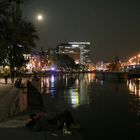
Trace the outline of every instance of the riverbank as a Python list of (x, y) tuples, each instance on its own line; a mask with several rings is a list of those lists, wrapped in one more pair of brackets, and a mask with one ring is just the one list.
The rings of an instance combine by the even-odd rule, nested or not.
[(19, 95), (22, 94), (26, 95), (26, 93), (22, 93), (22, 90), (20, 89), (15, 88), (14, 84), (11, 84), (9, 81), (8, 84), (6, 84), (2, 80), (0, 83), (0, 120), (1, 118), (0, 125), (0, 138), (6, 140), (11, 140), (9, 139), (18, 140), (32, 140), (30, 139), (37, 140), (56, 140), (54, 139), (68, 140), (72, 139), (77, 140), (82, 140), (82, 138), (78, 132), (79, 131), (73, 130), (75, 129), (71, 130), (72, 134), (72, 135), (63, 136), (61, 130), (59, 131), (46, 131), (34, 132), (29, 129), (25, 126), (25, 123), (31, 113), (34, 113), (39, 111), (41, 111), (35, 108), (33, 109), (27, 109), (26, 111), (25, 107), (20, 113), (19, 110), (15, 110), (18, 109), (19, 109), (19, 104), (17, 104), (19, 100)]

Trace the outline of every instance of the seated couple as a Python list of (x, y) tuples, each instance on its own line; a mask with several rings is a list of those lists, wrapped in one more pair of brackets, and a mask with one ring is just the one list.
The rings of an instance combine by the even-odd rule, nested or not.
[(18, 88), (25, 88), (26, 87), (25, 83), (22, 83), (22, 78), (17, 78), (15, 82), (15, 87)]
[(68, 129), (69, 128), (74, 128), (78, 129), (81, 127), (77, 124), (76, 124), (74, 120), (70, 111), (66, 110), (56, 115), (54, 113), (50, 113), (40, 112), (35, 114), (31, 114), (29, 120), (27, 120), (26, 125), (28, 127), (35, 131), (46, 130), (55, 130), (62, 129), (64, 125), (65, 122)]

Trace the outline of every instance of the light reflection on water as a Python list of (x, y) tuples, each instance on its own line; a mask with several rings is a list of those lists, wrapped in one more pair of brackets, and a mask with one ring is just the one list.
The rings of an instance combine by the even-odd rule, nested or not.
[(52, 75), (49, 77), (44, 77), (42, 80), (43, 85), (42, 90), (44, 94), (49, 95), (54, 98), (56, 97), (54, 96), (63, 96), (64, 98), (64, 102), (65, 102), (70, 105), (74, 108), (79, 106), (80, 105), (85, 104), (89, 104), (89, 97), (87, 93), (88, 93), (88, 87), (91, 82), (95, 79), (95, 75), (93, 74), (67, 74), (63, 75)]
[(136, 78), (138, 79), (133, 79), (127, 80), (127, 85), (129, 89), (131, 95), (132, 94), (133, 94), (139, 97), (140, 99), (140, 78)]
[[(73, 74), (57, 75), (53, 75), (53, 74), (50, 76), (42, 78), (42, 88), (43, 94), (44, 94), (51, 97), (52, 98), (56, 98), (57, 96), (57, 99), (63, 101), (67, 104), (68, 104), (72, 107), (75, 108), (81, 105), (86, 105), (90, 104), (90, 96), (93, 96), (93, 93), (97, 86), (99, 90), (97, 92), (99, 95), (99, 92), (103, 92), (103, 94), (106, 90), (110, 90), (110, 92), (119, 92), (123, 93), (125, 88), (125, 86), (124, 85), (122, 89), (120, 89), (121, 85), (121, 83), (117, 82), (112, 82), (108, 83), (103, 80), (101, 80), (95, 79), (95, 74)], [(140, 79), (131, 79), (127, 80), (126, 84), (128, 88), (128, 94), (134, 95), (140, 99)], [(94, 87), (92, 86), (93, 84), (94, 86)], [(106, 84), (103, 83), (105, 82)]]
[(138, 78), (134, 79), (136, 78), (128, 80), (127, 79), (127, 84), (129, 91), (129, 92), (132, 97), (131, 96), (132, 99), (130, 103), (129, 101), (129, 103), (131, 107), (131, 109), (130, 107), (131, 111), (135, 113), (136, 114), (138, 115), (136, 116), (140, 116), (140, 78)]
[[(126, 83), (113, 82), (109, 82), (102, 80), (96, 79), (94, 74), (72, 74), (56, 75), (52, 74), (51, 76), (47, 76), (42, 78), (41, 81), (41, 89), (43, 93), (44, 97), (50, 97), (52, 101), (53, 101), (56, 106), (58, 101), (59, 103), (58, 107), (63, 101), (62, 107), (67, 104), (68, 105), (73, 108), (76, 108), (83, 105), (89, 105), (93, 102), (95, 95), (98, 96), (102, 96), (100, 97), (101, 99), (104, 94), (104, 98), (108, 97), (108, 95), (111, 95), (113, 100), (120, 100), (121, 97), (117, 96), (118, 99), (115, 98), (116, 94), (115, 94), (113, 93), (121, 94), (119, 93), (124, 94), (122, 93), (126, 92), (126, 94), (130, 94), (130, 97), (129, 104), (131, 104), (130, 110), (131, 109), (135, 111), (135, 113), (140, 113), (140, 78), (134, 79), (128, 79)], [(27, 104), (27, 96), (28, 95), (20, 93), (22, 94), (19, 94), (19, 106), (21, 111), (26, 110), (28, 105)], [(114, 94), (114, 97), (112, 96)]]

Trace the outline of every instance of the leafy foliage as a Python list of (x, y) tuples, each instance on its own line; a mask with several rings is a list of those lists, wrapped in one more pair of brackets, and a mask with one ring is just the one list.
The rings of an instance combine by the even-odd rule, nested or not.
[(56, 54), (52, 56), (52, 60), (55, 65), (57, 65), (58, 68), (70, 69), (68, 68), (72, 69), (76, 68), (76, 65), (72, 57), (67, 56), (69, 55), (63, 54)]
[(0, 61), (3, 62), (4, 60), (8, 60), (7, 61), (11, 67), (17, 66), (15, 67), (21, 67), (25, 61), (23, 61), (23, 53), (28, 53), (30, 52), (32, 47), (36, 47), (35, 40), (37, 40), (39, 39), (36, 31), (34, 25), (30, 22), (26, 21), (22, 16), (22, 12), (20, 6), (23, 2), (24, 4), (24, 0), (2, 0), (4, 1), (0, 2), (0, 12), (1, 10), (0, 19), (0, 27), (1, 25), (0, 32), (0, 49), (4, 50), (1, 52), (3, 55), (0, 54), (1, 56)]

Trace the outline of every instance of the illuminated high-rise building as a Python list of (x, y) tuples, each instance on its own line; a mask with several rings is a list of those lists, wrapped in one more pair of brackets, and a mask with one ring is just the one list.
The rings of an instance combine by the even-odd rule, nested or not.
[(90, 57), (90, 42), (67, 42), (69, 43), (64, 43), (58, 44), (57, 49), (57, 53), (64, 54), (66, 54), (73, 58), (76, 64), (85, 64), (83, 65), (88, 64), (91, 62)]

